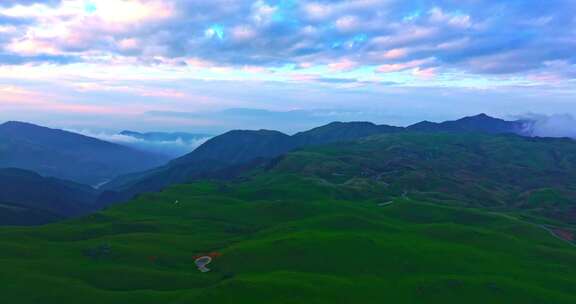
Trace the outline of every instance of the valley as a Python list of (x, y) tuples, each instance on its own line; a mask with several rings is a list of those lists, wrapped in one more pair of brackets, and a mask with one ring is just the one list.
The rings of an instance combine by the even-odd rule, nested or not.
[[(571, 216), (576, 143), (570, 140), (525, 138), (515, 135), (410, 132), (386, 134), (300, 149), (252, 166), (224, 180), (211, 178), (168, 187), (162, 192), (142, 194), (130, 201), (87, 216), (37, 228), (0, 228), (0, 258), (7, 267), (0, 277), (4, 297), (22, 303), (60, 303), (82, 298), (85, 303), (214, 303), (329, 303), (391, 301), (395, 303), (571, 303), (576, 299), (572, 287), (576, 280), (573, 270), (576, 258), (573, 241), (559, 238), (556, 231), (575, 232), (576, 224)], [(194, 264), (194, 257), (216, 251), (220, 255), (209, 264), (210, 272), (201, 273)], [(32, 287), (39, 292), (32, 294), (26, 291)]]
[(0, 303), (17, 304), (576, 304), (576, 5), (576, 0), (523, 1), (431, 0), (0, 0)]

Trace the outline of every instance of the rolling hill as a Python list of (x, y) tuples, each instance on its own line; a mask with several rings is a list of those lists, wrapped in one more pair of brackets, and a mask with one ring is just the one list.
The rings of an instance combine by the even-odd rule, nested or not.
[(250, 167), (269, 160), (301, 147), (328, 143), (359, 138), (384, 132), (397, 132), (399, 128), (386, 126), (380, 126), (367, 122), (350, 122), (348, 123), (333, 123), (291, 136), (277, 131), (263, 130), (254, 131), (250, 130), (239, 130), (231, 131), (211, 139), (189, 154), (171, 161), (168, 165), (145, 172), (122, 176), (103, 186), (104, 189), (118, 194), (110, 196), (110, 201), (121, 201), (141, 193), (158, 191), (170, 185), (187, 182), (193, 180), (205, 178), (230, 178)]
[(73, 216), (77, 216), (96, 211), (98, 207), (97, 200), (98, 194), (96, 190), (87, 186), (54, 178), (45, 178), (33, 172), (19, 169), (0, 169), (0, 225), (39, 225)]
[[(414, 303), (574, 303), (576, 248), (572, 238), (576, 227), (571, 218), (557, 217), (542, 211), (561, 209), (572, 202), (576, 142), (566, 140), (532, 139), (508, 135), (477, 135), (450, 133), (395, 133), (298, 150), (246, 171), (234, 181), (205, 181), (173, 186), (162, 192), (142, 195), (132, 201), (83, 218), (36, 228), (0, 228), (0, 258), (5, 266), (0, 274), (0, 290), (5, 300), (16, 303), (62, 303), (66, 302), (101, 303)], [(194, 265), (194, 257), (214, 252), (215, 259), (208, 266), (210, 272), (202, 273)], [(558, 202), (553, 193), (565, 193), (566, 200)]]
[(528, 138), (510, 134), (495, 135), (487, 134), (404, 132), (363, 138), (356, 141), (313, 147), (290, 153), (276, 161), (275, 170), (287, 174), (297, 174), (320, 180), (325, 183), (339, 187), (350, 187), (362, 192), (371, 193), (385, 199), (388, 195), (397, 196), (407, 195), (464, 207), (482, 208), (498, 212), (519, 212), (528, 217), (540, 217), (576, 225), (576, 141), (570, 139)]
[(107, 184), (102, 188), (115, 193), (108, 195), (106, 200), (112, 202), (125, 200), (141, 193), (159, 191), (170, 185), (206, 178), (234, 177), (237, 173), (256, 164), (267, 161), (290, 151), (305, 147), (353, 140), (373, 135), (412, 132), (425, 132), (436, 133), (440, 132), (457, 133), (514, 134), (527, 135), (526, 131), (527, 121), (508, 121), (490, 117), (483, 113), (475, 116), (467, 117), (454, 121), (439, 123), (423, 122), (404, 128), (385, 125), (378, 125), (368, 122), (335, 122), (290, 136), (276, 131), (263, 130), (257, 131), (241, 130), (231, 131), (219, 136), (212, 138), (192, 152), (174, 160), (165, 166), (144, 172), (122, 176)]
[(429, 132), (473, 132), (493, 134), (507, 134), (530, 135), (530, 129), (531, 125), (530, 121), (523, 120), (509, 121), (492, 117), (491, 117), (483, 113), (478, 115), (467, 117), (452, 121), (437, 123), (425, 121), (409, 126), (405, 129), (412, 131)]
[(110, 143), (93, 138), (61, 130), (47, 128), (23, 122), (8, 122), (0, 125), (0, 168), (19, 168), (36, 172), (42, 175), (55, 177), (91, 185), (101, 184), (121, 174), (140, 171), (159, 166), (168, 160), (164, 157), (140, 151), (119, 145)]

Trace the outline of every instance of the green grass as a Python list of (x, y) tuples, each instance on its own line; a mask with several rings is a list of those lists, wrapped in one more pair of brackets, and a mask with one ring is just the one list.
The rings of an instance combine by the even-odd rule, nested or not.
[[(500, 137), (438, 134), (402, 134), (375, 137), (352, 144), (338, 144), (290, 153), (272, 168), (256, 170), (241, 181), (226, 183), (200, 182), (172, 187), (163, 192), (141, 196), (132, 201), (84, 218), (33, 228), (0, 228), (0, 294), (6, 303), (305, 303), (576, 303), (576, 247), (554, 237), (538, 225), (544, 224), (574, 230), (573, 219), (556, 216), (573, 205), (576, 161), (574, 143), (559, 141), (550, 146), (543, 142), (504, 136)], [(223, 254), (207, 267), (213, 272), (200, 273), (193, 264), (193, 256), (216, 251)]]
[[(162, 193), (147, 195), (128, 203), (85, 218), (37, 228), (0, 228), (0, 260), (3, 266), (0, 278), (2, 297), (11, 303), (361, 303), (574, 303), (576, 250), (536, 227), (509, 217), (479, 210), (439, 205), (397, 197), (390, 206), (380, 207), (371, 199), (341, 199), (354, 193), (291, 175), (263, 174), (247, 182), (225, 185), (204, 183), (176, 186)], [(203, 275), (193, 265), (192, 256), (212, 251), (222, 252), (222, 256), (209, 265), (214, 271)], [(109, 244), (111, 253), (95, 258), (86, 257), (84, 250)], [(154, 263), (149, 260), (150, 255), (159, 257)]]
[(289, 154), (275, 167), (275, 172), (298, 174), (321, 179), (332, 185), (354, 187), (372, 195), (400, 194), (407, 192), (413, 197), (436, 198), (436, 202), (464, 206), (486, 208), (496, 211), (522, 212), (525, 216), (542, 217), (576, 226), (576, 210), (573, 203), (576, 199), (576, 144), (574, 140), (555, 139), (529, 139), (518, 136), (497, 136), (477, 134), (447, 134), (400, 133), (369, 137), (353, 143), (341, 143), (311, 148)]

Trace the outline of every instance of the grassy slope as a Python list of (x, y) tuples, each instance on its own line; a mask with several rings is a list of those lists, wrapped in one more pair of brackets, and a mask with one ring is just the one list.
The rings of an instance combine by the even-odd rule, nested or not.
[(576, 224), (576, 188), (576, 141), (560, 139), (529, 139), (516, 136), (495, 136), (475, 134), (433, 134), (403, 133), (366, 138), (355, 144), (345, 143), (314, 148), (289, 154), (278, 166), (278, 171), (320, 178), (332, 184), (353, 187), (372, 192), (377, 191), (379, 195), (392, 193), (398, 195), (405, 192), (428, 199), (436, 198), (437, 202), (486, 208), (496, 211), (521, 211), (526, 217), (545, 217), (568, 224)]
[[(574, 160), (562, 152), (571, 151), (572, 145), (560, 142), (552, 147), (557, 153), (545, 144), (504, 137), (480, 137), (476, 141), (460, 135), (388, 135), (367, 140), (360, 144), (320, 147), (292, 153), (273, 167), (242, 182), (219, 184), (204, 182), (173, 187), (161, 193), (146, 195), (131, 202), (85, 218), (37, 228), (0, 228), (0, 294), (11, 303), (401, 303), (575, 303), (576, 249), (528, 221), (552, 223), (570, 228), (570, 223), (536, 217), (545, 214), (529, 206), (546, 203), (553, 209), (570, 202), (570, 184), (555, 183), (558, 176), (570, 179)], [(193, 266), (193, 256), (213, 251), (224, 254), (208, 266), (214, 270), (204, 275)], [(110, 247), (110, 253), (97, 255), (92, 253), (104, 244)], [(523, 198), (523, 203), (516, 207), (512, 198)], [(519, 180), (527, 169), (535, 173)], [(560, 194), (569, 199), (556, 202)], [(462, 169), (455, 176), (452, 169)], [(510, 174), (517, 178), (507, 181)]]
[[(372, 200), (351, 199), (356, 193), (288, 175), (269, 174), (248, 182), (226, 186), (205, 183), (177, 186), (162, 193), (144, 196), (132, 202), (86, 218), (39, 228), (6, 228), (0, 230), (0, 260), (3, 266), (0, 278), (2, 298), (14, 303), (135, 303), (393, 303), (574, 303), (576, 251), (568, 245), (549, 236), (545, 231), (508, 217), (471, 209), (442, 206), (398, 198), (390, 206), (378, 207)], [(210, 265), (214, 271), (206, 274), (199, 273), (192, 264), (192, 255), (218, 250), (224, 255)], [(104, 243), (110, 243), (111, 253), (98, 259), (87, 258), (82, 251)], [(154, 264), (148, 256), (159, 256)]]

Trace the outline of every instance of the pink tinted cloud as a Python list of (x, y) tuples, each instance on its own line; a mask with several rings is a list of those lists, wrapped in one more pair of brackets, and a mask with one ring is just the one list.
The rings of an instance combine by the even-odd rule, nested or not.
[(441, 8), (435, 7), (429, 11), (430, 19), (431, 22), (436, 23), (448, 24), (448, 25), (459, 28), (469, 28), (472, 24), (470, 16), (466, 15), (452, 15), (445, 13)]
[(336, 71), (336, 72), (352, 70), (358, 66), (358, 63), (347, 59), (344, 59), (339, 61), (335, 62), (329, 64), (328, 67), (331, 71)]
[(408, 53), (408, 51), (407, 50), (403, 48), (398, 48), (400, 49), (392, 49), (388, 51), (387, 51), (383, 54), (383, 58), (388, 59), (397, 59), (405, 57)]
[(242, 71), (249, 73), (259, 74), (260, 73), (265, 73), (269, 72), (269, 70), (263, 67), (257, 66), (244, 66), (242, 69)]
[(249, 41), (257, 36), (257, 32), (251, 27), (246, 25), (240, 25), (233, 28), (232, 27), (231, 33), (232, 37), (236, 42), (240, 42)]
[(417, 67), (412, 70), (412, 74), (417, 77), (425, 79), (430, 79), (435, 77), (436, 75), (436, 68), (423, 68)]
[(402, 25), (402, 27), (398, 26), (398, 30), (396, 33), (389, 35), (376, 37), (372, 41), (373, 44), (379, 47), (388, 48), (393, 48), (404, 47), (407, 45), (421, 41), (429, 39), (436, 36), (440, 33), (438, 28), (434, 27), (430, 27), (418, 26), (414, 25), (408, 26)]
[(124, 111), (120, 111), (111, 107), (106, 107), (93, 105), (77, 104), (73, 104), (53, 102), (48, 102), (41, 105), (40, 109), (49, 111), (60, 112), (67, 112), (87, 114), (114, 114), (125, 113)]
[(356, 30), (359, 26), (359, 21), (357, 17), (355, 16), (347, 15), (349, 16), (343, 16), (336, 20), (335, 24), (337, 29), (343, 32), (350, 32)]
[(73, 84), (72, 87), (78, 92), (84, 93), (85, 92), (114, 92), (136, 96), (147, 97), (154, 97), (172, 99), (183, 99), (189, 96), (185, 93), (178, 90), (165, 88), (140, 86), (130, 85), (132, 86), (124, 85), (117, 85), (112, 82), (82, 82)]
[(58, 96), (38, 92), (15, 86), (0, 86), (0, 109), (7, 110), (23, 110), (49, 112), (59, 112), (99, 114), (114, 114), (119, 112), (135, 112), (137, 109), (124, 108), (120, 109), (108, 106), (104, 106), (85, 104), (79, 102), (73, 103), (62, 102)]
[(401, 71), (414, 68), (418, 68), (423, 65), (428, 63), (432, 60), (426, 59), (422, 59), (424, 60), (415, 60), (407, 62), (401, 63), (390, 64), (386, 64), (379, 66), (376, 70), (377, 72), (384, 73), (398, 72)]
[(151, 89), (147, 90), (141, 90), (140, 95), (140, 96), (147, 97), (158, 97), (162, 98), (179, 99), (183, 99), (188, 97), (188, 95), (183, 92), (177, 90), (167, 89)]
[(561, 75), (550, 73), (536, 73), (538, 74), (533, 74), (529, 75), (526, 77), (527, 79), (535, 82), (544, 83), (559, 83), (563, 81), (564, 79)]
[(53, 101), (40, 101), (22, 98), (14, 99), (12, 101), (0, 100), (0, 109), (9, 110), (23, 110), (47, 112), (62, 112), (92, 114), (114, 114), (119, 112), (118, 110), (110, 107), (82, 104), (75, 104)]
[(319, 78), (317, 75), (307, 74), (294, 74), (289, 76), (289, 79), (299, 82), (309, 82), (317, 80)]
[(334, 7), (330, 6), (331, 5), (315, 2), (310, 2), (312, 3), (308, 3), (303, 6), (303, 10), (305, 14), (310, 20), (314, 20), (319, 21), (324, 20), (331, 16), (334, 12)]
[(5, 85), (0, 87), (0, 107), (5, 107), (15, 105), (23, 105), (21, 104), (29, 105), (33, 105), (37, 104), (40, 94), (30, 90), (20, 87), (12, 85)]
[[(96, 45), (103, 45), (116, 44), (120, 51), (133, 50), (141, 47), (140, 41), (125, 36), (155, 24), (159, 24), (176, 16), (174, 4), (168, 1), (156, 0), (107, 0), (105, 1), (95, 1), (95, 10), (91, 14), (84, 11), (83, 6), (72, 1), (64, 2), (59, 6), (51, 7), (37, 6), (19, 6), (20, 11), (15, 12), (16, 16), (33, 17), (37, 23), (25, 30), (25, 35), (13, 39), (7, 47), (8, 50), (17, 53), (30, 55), (39, 54), (64, 54), (71, 51), (78, 52), (86, 52)], [(11, 13), (6, 10), (2, 13)]]

